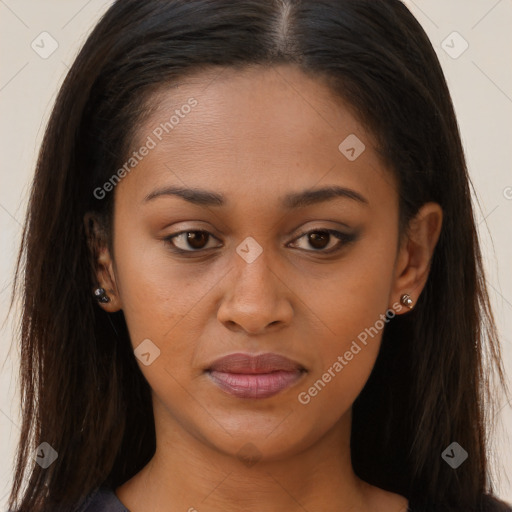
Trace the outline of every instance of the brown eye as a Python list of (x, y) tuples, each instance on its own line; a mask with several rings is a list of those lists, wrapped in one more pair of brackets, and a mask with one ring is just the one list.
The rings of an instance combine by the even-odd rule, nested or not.
[(209, 236), (206, 232), (202, 231), (198, 232), (186, 232), (186, 241), (192, 248), (197, 249), (203, 248), (206, 243), (208, 242)]
[(330, 229), (317, 229), (304, 233), (299, 237), (296, 240), (304, 239), (309, 247), (300, 247), (300, 245), (296, 243), (299, 248), (306, 251), (313, 252), (317, 251), (323, 254), (328, 254), (342, 249), (347, 244), (356, 240), (357, 236), (356, 234), (349, 234)]
[(213, 236), (206, 231), (198, 230), (190, 230), (178, 233), (168, 237), (165, 240), (169, 242), (178, 252), (195, 252), (206, 248), (205, 247)]
[(328, 245), (331, 235), (326, 232), (314, 232), (307, 235), (309, 244), (316, 249), (324, 249)]

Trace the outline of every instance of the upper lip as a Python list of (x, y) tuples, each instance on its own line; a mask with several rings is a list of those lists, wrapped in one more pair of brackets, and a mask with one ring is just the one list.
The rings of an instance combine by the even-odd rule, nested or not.
[(251, 374), (260, 374), (269, 373), (277, 371), (304, 371), (305, 369), (302, 365), (290, 359), (275, 353), (266, 353), (258, 355), (254, 355), (246, 353), (233, 353), (215, 360), (207, 369), (207, 371), (214, 371), (230, 373)]

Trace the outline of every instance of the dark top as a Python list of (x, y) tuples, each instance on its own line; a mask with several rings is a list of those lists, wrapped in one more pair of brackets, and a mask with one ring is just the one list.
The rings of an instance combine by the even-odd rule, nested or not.
[[(90, 493), (77, 512), (130, 512), (117, 497), (114, 491), (107, 487), (102, 486)], [(512, 512), (512, 507), (508, 504), (497, 499), (491, 496), (486, 496), (486, 504), (482, 512)], [(407, 512), (414, 512), (414, 510), (408, 507)]]
[(122, 503), (118, 498), (113, 490), (107, 487), (102, 486), (91, 492), (78, 510), (77, 512), (130, 512)]

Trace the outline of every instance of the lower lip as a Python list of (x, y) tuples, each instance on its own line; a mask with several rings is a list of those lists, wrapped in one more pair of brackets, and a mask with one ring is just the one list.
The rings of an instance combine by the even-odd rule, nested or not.
[(289, 387), (299, 380), (304, 372), (300, 371), (278, 371), (266, 374), (242, 374), (228, 373), (216, 371), (208, 371), (211, 380), (224, 391), (239, 398), (266, 398), (272, 396)]

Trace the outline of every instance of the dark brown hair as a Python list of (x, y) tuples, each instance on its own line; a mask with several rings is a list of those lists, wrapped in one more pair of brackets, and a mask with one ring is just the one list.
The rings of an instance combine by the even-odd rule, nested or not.
[[(489, 304), (471, 200), (471, 186), (452, 102), (438, 59), (422, 27), (399, 0), (119, 0), (112, 5), (90, 35), (71, 68), (58, 95), (39, 154), (16, 272), (14, 293), (20, 291), (23, 309), (20, 323), (22, 416), (23, 422), (9, 507), (20, 512), (68, 511), (99, 485), (119, 486), (144, 467), (155, 451), (155, 434), (150, 389), (135, 360), (122, 311), (109, 315), (96, 305), (92, 293), (95, 284), (83, 222), (85, 212), (93, 211), (111, 221), (114, 192), (99, 201), (92, 192), (107, 181), (126, 159), (155, 91), (169, 86), (187, 73), (216, 68), (294, 64), (307, 74), (326, 81), (334, 92), (349, 103), (377, 140), (377, 149), (396, 176), (399, 189), (400, 231), (427, 200), (439, 203), (445, 212), (442, 231), (432, 259), (429, 279), (412, 313), (395, 317), (385, 328), (380, 353), (369, 380), (353, 407), (352, 460), (355, 473), (369, 483), (408, 497), (413, 511), (484, 511), (486, 494), (493, 494), (488, 461), (489, 426), (494, 417), (497, 392), (505, 386), (497, 333)], [(469, 453), (469, 458), (454, 471), (440, 455), (455, 440)], [(43, 441), (58, 451), (58, 458), (45, 470), (33, 461), (32, 454)], [(28, 477), (26, 490), (21, 488), (24, 476)]]

